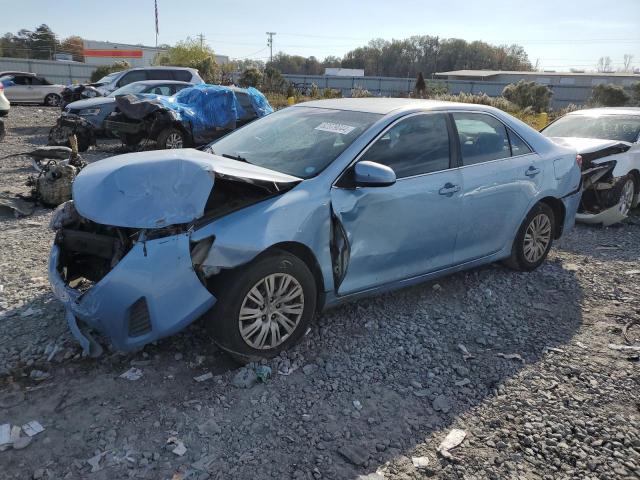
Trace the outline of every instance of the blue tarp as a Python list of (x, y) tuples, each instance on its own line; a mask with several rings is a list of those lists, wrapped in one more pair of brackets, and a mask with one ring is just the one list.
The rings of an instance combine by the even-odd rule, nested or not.
[[(174, 112), (179, 120), (189, 122), (195, 138), (206, 131), (216, 127), (225, 128), (234, 128), (237, 121), (245, 116), (245, 112), (232, 88), (222, 86), (205, 84), (200, 84), (182, 90), (172, 97), (149, 94), (139, 94), (135, 96), (140, 99), (151, 99)], [(272, 108), (263, 94), (255, 88), (248, 88), (247, 93), (258, 118), (273, 112)]]

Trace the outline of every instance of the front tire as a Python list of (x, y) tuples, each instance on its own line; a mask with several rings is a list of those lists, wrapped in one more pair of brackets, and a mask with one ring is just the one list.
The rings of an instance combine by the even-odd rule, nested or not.
[(164, 130), (158, 135), (157, 140), (157, 144), (163, 149), (179, 149), (187, 147), (187, 139), (185, 134), (181, 130), (174, 128), (169, 128)]
[(44, 99), (44, 103), (46, 106), (50, 106), (55, 107), (59, 106), (61, 102), (61, 98), (59, 95), (51, 93), (51, 94), (46, 95)]
[(277, 250), (260, 256), (245, 266), (217, 275), (211, 287), (218, 301), (208, 315), (207, 326), (216, 343), (241, 362), (247, 362), (271, 358), (295, 344), (305, 332), (315, 313), (316, 308), (317, 288), (313, 275), (305, 263), (297, 257), (285, 251)]
[(631, 209), (633, 205), (636, 191), (635, 186), (635, 181), (631, 175), (627, 175), (619, 184), (618, 197), (617, 203), (618, 207), (620, 213), (626, 217)]
[(551, 248), (556, 231), (555, 218), (553, 211), (546, 203), (538, 203), (533, 207), (524, 220), (519, 229), (513, 246), (511, 257), (504, 262), (511, 268), (522, 271), (532, 271), (539, 267), (545, 260)]

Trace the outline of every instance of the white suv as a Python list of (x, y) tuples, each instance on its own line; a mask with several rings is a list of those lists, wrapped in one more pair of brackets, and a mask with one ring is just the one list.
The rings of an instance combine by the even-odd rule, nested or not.
[(4, 116), (8, 114), (10, 109), (10, 103), (4, 94), (4, 88), (2, 83), (0, 81), (0, 117)]
[(102, 78), (93, 84), (103, 95), (107, 95), (117, 89), (130, 83), (149, 80), (171, 80), (187, 82), (193, 84), (199, 84), (204, 83), (197, 70), (192, 68), (180, 67), (161, 66), (159, 67), (140, 67), (112, 73)]
[(0, 82), (4, 88), (4, 93), (8, 100), (14, 103), (38, 103), (50, 106), (59, 106), (61, 99), (61, 93), (65, 86), (52, 84), (43, 77), (37, 75), (32, 73), (13, 73), (0, 78)]

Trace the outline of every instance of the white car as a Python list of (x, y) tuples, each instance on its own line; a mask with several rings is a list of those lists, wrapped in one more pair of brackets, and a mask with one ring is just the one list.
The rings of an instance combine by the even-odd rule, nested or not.
[(630, 210), (640, 204), (640, 108), (628, 107), (609, 107), (582, 110), (569, 113), (544, 128), (541, 133), (556, 143), (575, 148), (582, 157), (583, 193), (580, 209), (576, 219), (586, 223), (600, 224), (607, 226), (624, 220), (628, 215)]
[(204, 82), (200, 76), (197, 69), (184, 67), (162, 66), (156, 67), (138, 67), (112, 73), (107, 75), (96, 82), (91, 84), (93, 86), (105, 96), (109, 94), (117, 89), (134, 82), (138, 82), (150, 80), (172, 80), (186, 82), (193, 84), (200, 84)]
[(5, 116), (9, 113), (10, 107), (10, 103), (9, 101), (4, 94), (4, 88), (2, 83), (0, 81), (0, 117)]
[(0, 82), (4, 87), (4, 92), (7, 99), (13, 103), (38, 103), (50, 106), (59, 106), (62, 98), (61, 93), (65, 86), (52, 84), (43, 77), (35, 74), (27, 73), (16, 73), (0, 77)]

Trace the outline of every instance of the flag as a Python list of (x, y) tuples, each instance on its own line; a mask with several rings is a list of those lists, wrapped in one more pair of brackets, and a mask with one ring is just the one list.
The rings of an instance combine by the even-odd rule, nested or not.
[(155, 0), (155, 21), (156, 37), (159, 33), (159, 28), (158, 15), (158, 11), (157, 0)]

